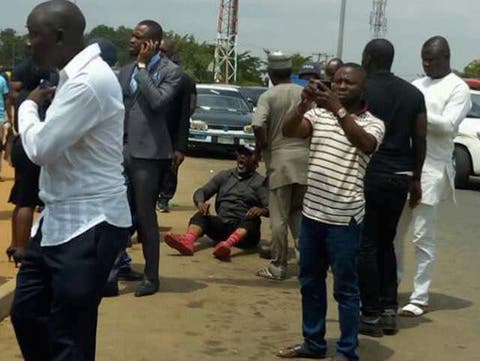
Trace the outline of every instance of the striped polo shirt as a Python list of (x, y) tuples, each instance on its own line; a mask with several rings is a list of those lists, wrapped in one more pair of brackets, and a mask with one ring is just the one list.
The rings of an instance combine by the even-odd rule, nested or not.
[[(364, 153), (350, 143), (334, 114), (324, 109), (316, 108), (305, 114), (305, 118), (310, 121), (313, 127), (310, 150), (308, 173), (308, 188), (304, 199), (303, 214), (309, 218), (324, 223), (338, 225), (349, 225), (353, 217), (359, 224), (364, 218), (364, 177), (370, 156)], [(374, 117), (371, 113), (365, 111), (355, 116), (356, 123), (377, 139), (377, 148), (382, 142), (385, 130), (384, 122)]]

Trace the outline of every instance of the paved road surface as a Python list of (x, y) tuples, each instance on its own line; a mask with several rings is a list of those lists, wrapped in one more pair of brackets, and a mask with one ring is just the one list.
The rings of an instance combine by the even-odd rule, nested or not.
[[(163, 244), (161, 263), (161, 292), (151, 297), (138, 299), (133, 297), (134, 283), (123, 283), (120, 297), (104, 300), (100, 312), (97, 361), (185, 361), (230, 360), (234, 361), (275, 360), (274, 352), (280, 347), (301, 341), (301, 314), (296, 269), (291, 259), (290, 278), (283, 283), (258, 279), (252, 274), (265, 263), (255, 254), (246, 254), (238, 251), (230, 264), (221, 263), (212, 258), (210, 249), (203, 249), (192, 258), (178, 256)], [(360, 354), (363, 361), (414, 361), (480, 360), (480, 283), (478, 277), (480, 273), (479, 217), (480, 195), (479, 191), (458, 191), (458, 206), (444, 205), (439, 216), (439, 256), (431, 304), (432, 312), (420, 320), (401, 320), (401, 332), (396, 336), (379, 339), (361, 338)], [(216, 171), (230, 166), (233, 161), (189, 158), (182, 169), (179, 193), (174, 201), (177, 205), (172, 213), (159, 216), (163, 232), (171, 227), (175, 231), (183, 231), (192, 212), (191, 196), (195, 187), (207, 180)], [(21, 359), (9, 319), (0, 323), (0, 360)], [(333, 353), (335, 339), (338, 335), (338, 321), (335, 303), (329, 293), (328, 340)], [(405, 282), (401, 286), (401, 301), (406, 301), (412, 277), (412, 248), (407, 246)], [(8, 207), (2, 205), (0, 212), (0, 229), (3, 235), (2, 247), (8, 234)], [(141, 248), (136, 244), (131, 252), (137, 270), (142, 268)], [(1, 257), (0, 275), (12, 275), (13, 269)], [(6, 184), (0, 186), (0, 195), (4, 197)]]

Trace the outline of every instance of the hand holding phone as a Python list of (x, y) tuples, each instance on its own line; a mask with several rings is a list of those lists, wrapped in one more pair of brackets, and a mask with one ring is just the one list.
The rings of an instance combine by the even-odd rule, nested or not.
[(137, 63), (147, 64), (149, 63), (151, 58), (158, 52), (159, 43), (158, 41), (150, 40), (146, 40), (141, 46), (140, 51), (137, 57)]

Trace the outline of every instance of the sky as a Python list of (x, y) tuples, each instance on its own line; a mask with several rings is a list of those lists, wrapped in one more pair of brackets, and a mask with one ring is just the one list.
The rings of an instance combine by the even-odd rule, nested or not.
[[(477, 42), (479, 30), (478, 19), (480, 12), (480, 0), (388, 0), (387, 7), (388, 32), (386, 36), (395, 46), (396, 54), (393, 71), (404, 78), (412, 79), (421, 73), (420, 50), (424, 41), (435, 35), (443, 35), (449, 40), (452, 51), (452, 67), (461, 70), (472, 60), (480, 58), (480, 47)], [(341, 0), (240, 0), (238, 42), (240, 51), (250, 50), (257, 56), (264, 56), (263, 49), (280, 50), (289, 53), (299, 52), (306, 56), (315, 53), (336, 54), (337, 45), (338, 23)], [(164, 28), (182, 34), (193, 34), (197, 39), (211, 42), (215, 40), (219, 0), (76, 0), (87, 20), (88, 30), (100, 24), (115, 26), (123, 25), (132, 27), (141, 20), (150, 18), (161, 23)], [(344, 52), (343, 60), (359, 62), (363, 48), (372, 36), (369, 24), (372, 0), (347, 0)], [(2, 7), (0, 14), (0, 28), (10, 27), (22, 33), (26, 32), (25, 23), (30, 10), (42, 0), (0, 0)]]

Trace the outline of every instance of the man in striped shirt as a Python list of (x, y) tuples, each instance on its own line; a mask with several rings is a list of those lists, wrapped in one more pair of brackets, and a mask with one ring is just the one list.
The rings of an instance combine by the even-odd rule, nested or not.
[[(286, 136), (305, 138), (311, 137), (308, 177), (308, 188), (305, 196), (300, 241), (300, 278), (302, 298), (304, 343), (283, 349), (278, 353), (278, 357), (291, 358), (301, 357), (314, 358), (324, 358), (326, 353), (326, 343), (325, 339), (327, 302), (325, 278), (330, 265), (334, 276), (334, 296), (339, 304), (341, 337), (337, 345), (337, 354), (333, 360), (338, 361), (358, 360), (356, 349), (358, 345), (359, 310), (359, 296), (357, 270), (357, 261), (365, 202), (363, 180), (370, 157), (382, 142), (385, 130), (383, 122), (366, 111), (365, 96), (365, 71), (357, 64), (349, 63), (339, 68), (332, 81), (332, 91), (319, 81), (312, 82), (303, 92), (301, 101), (293, 112), (288, 114), (284, 122), (283, 131)], [(318, 104), (315, 109), (308, 111), (312, 102)]]

